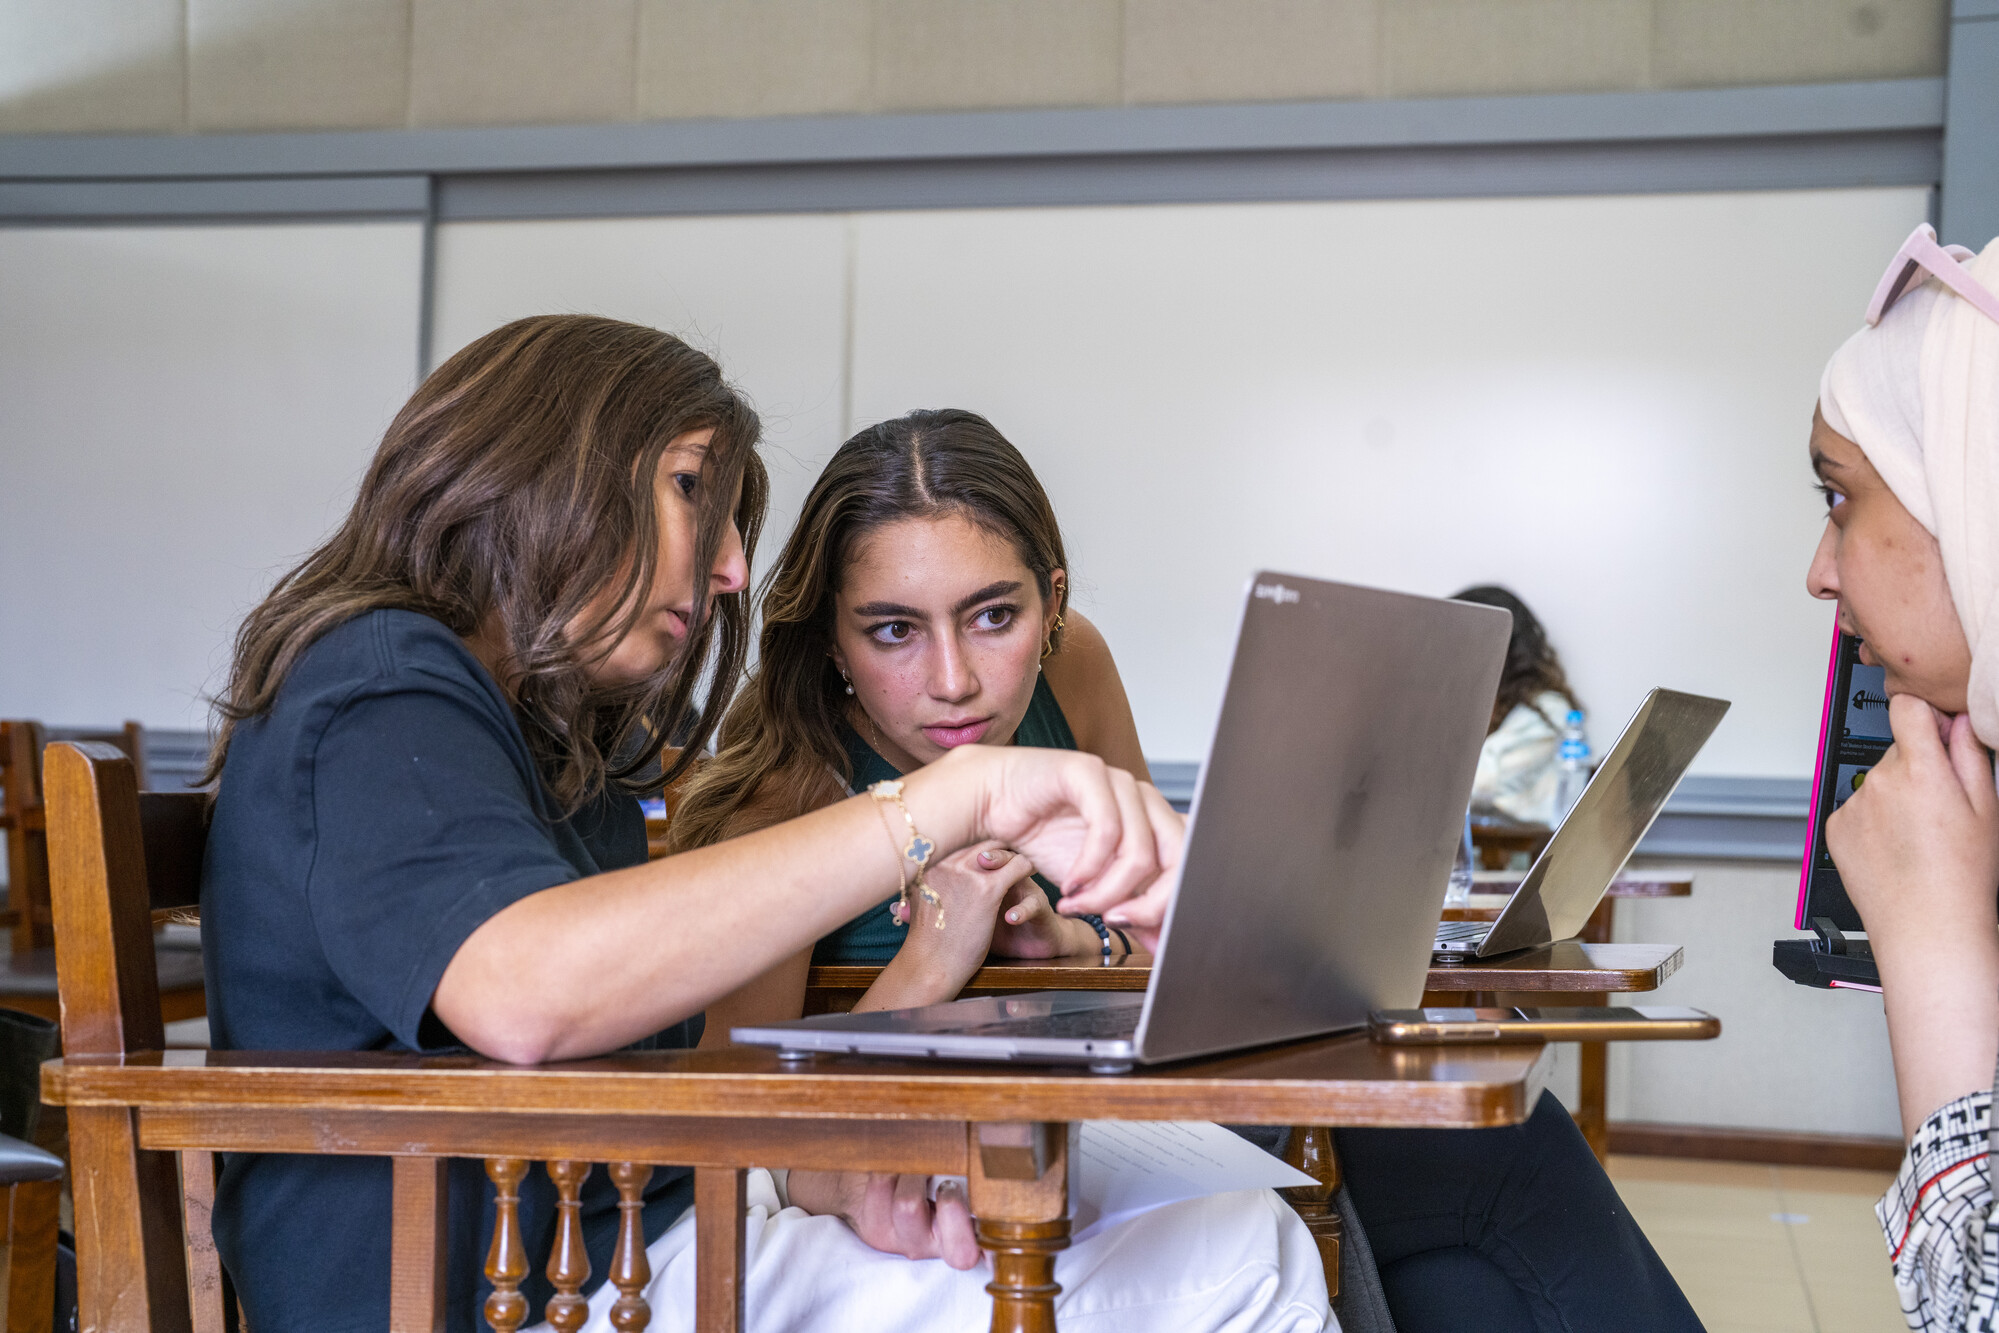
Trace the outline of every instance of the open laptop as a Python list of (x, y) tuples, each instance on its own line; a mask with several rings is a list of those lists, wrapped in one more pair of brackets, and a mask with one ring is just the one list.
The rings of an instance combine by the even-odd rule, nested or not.
[(1433, 962), (1463, 962), (1541, 946), (1580, 932), (1616, 875), (1656, 819), (1693, 760), (1731, 705), (1726, 701), (1659, 688), (1647, 695), (1497, 919), (1491, 922), (1442, 922), (1437, 929)]
[(1177, 884), (1145, 994), (1061, 991), (973, 999), (914, 1009), (833, 1015), (731, 1030), (734, 1041), (808, 1052), (1084, 1063), (1108, 1071), (1360, 1026), (1374, 1009), (1411, 1007), (1420, 997), (1443, 887), (1452, 860), (1512, 625), (1506, 612), (1494, 608), (1262, 572), (1248, 586), (1220, 718), (1198, 783)]

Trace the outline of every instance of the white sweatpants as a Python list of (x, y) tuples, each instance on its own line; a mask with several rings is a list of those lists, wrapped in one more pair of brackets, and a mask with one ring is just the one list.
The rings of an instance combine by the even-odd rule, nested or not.
[[(1243, 1190), (1172, 1204), (1087, 1229), (1056, 1259), (1057, 1317), (1063, 1333), (1317, 1333), (1338, 1328), (1331, 1315), (1319, 1252), (1296, 1214), (1270, 1190)], [(940, 1260), (914, 1261), (872, 1250), (840, 1219), (782, 1207), (768, 1172), (752, 1170), (747, 1181), (746, 1296), (747, 1333), (984, 1333), (991, 1325), (990, 1258), (968, 1271), (953, 1270)], [(651, 1333), (694, 1333), (695, 1237), (691, 1210), (649, 1248)], [(592, 1298), (585, 1333), (609, 1333), (608, 1313), (618, 1294), (607, 1281)]]

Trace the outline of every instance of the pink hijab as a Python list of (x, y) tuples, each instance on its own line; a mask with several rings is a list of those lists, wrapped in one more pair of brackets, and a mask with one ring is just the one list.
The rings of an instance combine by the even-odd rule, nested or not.
[[(1985, 745), (1999, 750), (1999, 323), (1932, 279), (1906, 293), (1875, 325), (1856, 332), (1832, 357), (1822, 377), (1819, 405), (1825, 423), (1863, 451), (1901, 503), (1939, 542), (1946, 579), (1973, 656), (1968, 697), (1973, 729)], [(1986, 288), (1999, 293), (1999, 239), (1964, 266)]]

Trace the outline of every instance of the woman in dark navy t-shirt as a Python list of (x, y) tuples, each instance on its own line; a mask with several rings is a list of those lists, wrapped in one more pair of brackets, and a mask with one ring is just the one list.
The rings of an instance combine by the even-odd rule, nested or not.
[[(728, 697), (699, 683), (739, 679), (747, 640), (746, 565), (766, 504), (755, 416), (708, 357), (656, 330), (582, 316), (520, 320), (471, 343), (431, 375), (390, 426), (344, 523), (247, 617), (237, 639), (211, 776), (218, 783), (202, 896), (212, 1036), (220, 1049), (471, 1051), (522, 1064), (695, 1041), (703, 1008), (880, 900), (902, 877), (881, 815), (910, 819), (941, 856), (990, 838), (1021, 849), (1065, 888), (1064, 911), (1105, 913), (1144, 937), (1158, 922), (1181, 827), (1155, 791), (1085, 755), (987, 749), (913, 773), (896, 796), (858, 797), (743, 839), (648, 864), (636, 793), (657, 786), (706, 743)], [(388, 1322), (390, 1170), (382, 1159), (231, 1154), (225, 1162), (213, 1231), (254, 1329), (380, 1330)], [(453, 1167), (449, 1323), (475, 1327), (491, 1194), (475, 1163)], [(554, 1211), (547, 1179), (531, 1172), (522, 1204), (533, 1274), (543, 1269)], [(657, 1172), (647, 1202), (649, 1241), (688, 1205), (686, 1173)], [(585, 1199), (594, 1273), (606, 1271), (611, 1240), (608, 1185), (594, 1177)], [(948, 1240), (970, 1227), (961, 1193), (945, 1189), (922, 1221)], [(909, 1233), (873, 1235), (863, 1222), (862, 1240), (904, 1250)]]

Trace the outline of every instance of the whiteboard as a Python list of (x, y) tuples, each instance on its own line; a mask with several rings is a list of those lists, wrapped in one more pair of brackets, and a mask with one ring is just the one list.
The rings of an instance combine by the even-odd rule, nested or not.
[(1653, 684), (1715, 694), (1736, 703), (1693, 771), (1764, 776), (1810, 775), (1833, 611), (1806, 596), (1803, 577), (1824, 516), (1804, 456), (1822, 362), (1856, 326), (1885, 261), (1928, 206), (1921, 189), (1538, 199), (1366, 202), (881, 214), (858, 221), (853, 400), (858, 421), (944, 404), (983, 411), (1026, 453), (1049, 488), (1065, 532), (1079, 604), (1102, 626), (1119, 660), (1148, 756), (1196, 760), (1205, 753), (1246, 575), (1258, 566), (1440, 595), (1485, 580), (1511, 584), (1544, 619), (1605, 746)]
[(158, 728), (205, 728), (206, 694), (224, 685), (231, 637), (243, 613), (344, 514), (384, 427), (415, 384), (421, 233), (415, 223), (0, 230), (0, 637), (0, 709), (55, 724), (103, 725), (131, 717)]

